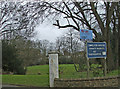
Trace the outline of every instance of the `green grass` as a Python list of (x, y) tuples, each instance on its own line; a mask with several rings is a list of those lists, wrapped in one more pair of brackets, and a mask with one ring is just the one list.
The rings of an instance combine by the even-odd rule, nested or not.
[(76, 71), (73, 64), (63, 64), (59, 66), (60, 74), (60, 78), (67, 78), (65, 79), (72, 78), (85, 78), (87, 76), (87, 72), (76, 72)]
[(34, 74), (35, 75), (39, 73), (41, 73), (41, 75), (46, 75), (47, 74), (48, 76), (49, 70), (49, 65), (41, 65), (39, 66), (31, 66), (27, 68), (27, 73), (25, 74), (29, 75), (33, 75)]
[(3, 75), (2, 78), (3, 78), (2, 82), (5, 84), (13, 84), (18, 85), (31, 86), (36, 87), (34, 86), (41, 87), (48, 87), (49, 85), (48, 80), (49, 82), (48, 78), (49, 80), (48, 75)]
[[(59, 68), (60, 72), (59, 70), (60, 73), (59, 74), (60, 78), (86, 78), (87, 74), (87, 72), (76, 72), (73, 64), (61, 64), (60, 66), (59, 64)], [(39, 72), (41, 75), (48, 75), (49, 73), (49, 65), (42, 65), (40, 66), (32, 66), (27, 68), (27, 75), (38, 75)], [(91, 78), (93, 76), (91, 72), (90, 74)]]
[[(5, 84), (13, 84), (22, 85), (29, 86), (44, 87), (49, 87), (49, 65), (41, 65), (39, 66), (31, 66), (27, 68), (27, 72), (26, 75), (3, 75), (2, 78), (2, 82)], [(76, 72), (73, 64), (61, 64), (63, 65), (59, 65), (59, 74), (60, 78), (70, 79), (71, 78), (86, 78), (87, 76), (87, 72)], [(118, 70), (115, 70), (107, 74), (107, 76), (113, 76), (118, 75)], [(90, 73), (90, 77), (93, 77), (93, 75), (91, 71)], [(40, 73), (40, 75), (37, 74)], [(104, 75), (99, 75), (102, 76)]]
[(106, 75), (109, 76), (115, 76), (119, 74), (120, 72), (120, 70), (114, 70), (110, 72)]

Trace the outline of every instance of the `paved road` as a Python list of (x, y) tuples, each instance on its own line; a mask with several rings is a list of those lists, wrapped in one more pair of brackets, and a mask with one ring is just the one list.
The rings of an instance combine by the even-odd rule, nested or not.
[(2, 85), (2, 87), (18, 87), (20, 86), (10, 85)]

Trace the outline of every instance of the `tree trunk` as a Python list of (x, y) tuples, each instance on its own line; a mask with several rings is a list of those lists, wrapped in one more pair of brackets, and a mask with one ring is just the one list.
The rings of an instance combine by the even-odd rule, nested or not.
[(107, 67), (108, 71), (112, 70), (114, 67), (114, 62), (111, 48), (110, 43), (110, 32), (111, 32), (109, 28), (109, 20), (110, 22), (109, 13), (109, 2), (107, 3), (106, 12), (106, 18), (107, 16), (106, 20), (106, 24), (105, 35), (107, 47), (107, 60), (106, 58), (107, 63)]
[(120, 66), (120, 11), (119, 11), (118, 24), (118, 56), (119, 68)]

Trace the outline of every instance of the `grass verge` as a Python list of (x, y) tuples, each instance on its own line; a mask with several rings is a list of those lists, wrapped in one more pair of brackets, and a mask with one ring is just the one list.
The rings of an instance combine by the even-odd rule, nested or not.
[[(28, 67), (26, 75), (3, 75), (2, 78), (2, 82), (5, 84), (10, 84), (21, 85), (35, 87), (49, 87), (49, 65), (40, 65), (38, 66), (32, 66)], [(87, 72), (76, 72), (73, 64), (61, 64), (63, 65), (59, 65), (59, 74), (60, 78), (70, 79), (71, 78), (86, 78), (87, 76)], [(109, 76), (114, 76), (118, 75), (118, 70), (115, 70), (110, 72), (106, 75)], [(90, 77), (93, 77), (93, 73), (91, 71), (90, 73)], [(103, 75), (103, 74), (99, 76), (100, 77), (104, 76)], [(37, 74), (40, 73), (40, 75)], [(120, 71), (119, 72), (120, 74)]]
[(10, 84), (21, 85), (35, 87), (49, 87), (49, 80), (48, 75), (4, 75), (3, 74), (2, 79), (3, 84)]

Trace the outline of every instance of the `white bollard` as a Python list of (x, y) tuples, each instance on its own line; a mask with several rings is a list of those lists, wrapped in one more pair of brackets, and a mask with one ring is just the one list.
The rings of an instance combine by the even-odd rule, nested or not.
[(50, 87), (54, 87), (54, 80), (55, 78), (59, 78), (58, 64), (58, 53), (52, 52), (50, 52), (49, 55), (49, 77)]

